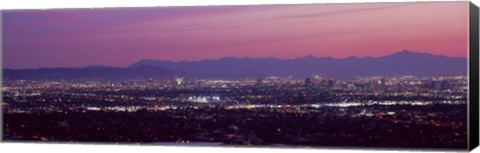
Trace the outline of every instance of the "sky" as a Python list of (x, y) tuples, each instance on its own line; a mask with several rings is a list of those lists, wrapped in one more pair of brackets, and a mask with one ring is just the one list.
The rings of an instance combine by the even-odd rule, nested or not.
[(97, 65), (124, 67), (143, 59), (153, 59), (177, 61), (193, 61), (226, 57), (252, 58), (269, 57), (284, 59), (292, 59), (308, 56), (342, 58), (353, 56), (360, 57), (380, 57), (404, 50), (408, 50), (452, 57), (467, 57), (468, 49), (468, 2), (451, 2), (380, 3), (326, 4), (267, 5), (175, 7), (121, 8), (30, 10), (12, 10), (2, 12), (3, 48), (3, 67), (14, 69), (49, 67), (78, 67)]

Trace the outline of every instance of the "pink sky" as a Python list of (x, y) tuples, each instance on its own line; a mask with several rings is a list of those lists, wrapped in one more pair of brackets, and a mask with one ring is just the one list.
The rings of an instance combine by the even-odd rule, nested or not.
[(362, 57), (366, 56), (379, 57), (406, 49), (414, 51), (454, 57), (466, 57), (468, 52), (468, 2), (417, 2), (415, 3), (376, 3), (342, 4), (284, 5), (238, 6), (182, 7), (94, 9), (52, 10), (20, 10), (3, 12), (3, 56), (5, 68), (72, 67), (79, 67), (89, 65), (102, 65), (123, 67), (142, 59), (158, 59), (174, 61), (212, 59), (224, 57), (270, 57), (289, 59), (308, 56), (343, 58), (350, 56)]

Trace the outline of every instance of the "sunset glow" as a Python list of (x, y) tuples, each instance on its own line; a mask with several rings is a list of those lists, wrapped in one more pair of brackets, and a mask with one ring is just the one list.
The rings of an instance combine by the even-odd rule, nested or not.
[(289, 59), (307, 56), (343, 58), (351, 56), (363, 57), (367, 56), (376, 57), (392, 54), (405, 49), (438, 55), (454, 57), (466, 57), (468, 52), (468, 2), (420, 2), (416, 3), (380, 3), (346, 4), (290, 5), (230, 6), (186, 7), (128, 8), (104, 9), (27, 10), (3, 11), (3, 50), (4, 68), (79, 67), (90, 65), (101, 65), (123, 67), (143, 59), (155, 59), (179, 61), (188, 60), (216, 59), (223, 57), (269, 57)]

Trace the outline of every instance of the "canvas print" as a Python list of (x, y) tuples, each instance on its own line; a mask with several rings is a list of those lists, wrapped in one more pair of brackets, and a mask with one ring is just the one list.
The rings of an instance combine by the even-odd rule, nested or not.
[(285, 147), (353, 147), (436, 149), (466, 149), (468, 144), (467, 116), (468, 92), (468, 2), (445, 2), (374, 3), (328, 4), (205, 6), (29, 10), (8, 10), (2, 12), (2, 125), (3, 141), (14, 142), (100, 143), (162, 145)]

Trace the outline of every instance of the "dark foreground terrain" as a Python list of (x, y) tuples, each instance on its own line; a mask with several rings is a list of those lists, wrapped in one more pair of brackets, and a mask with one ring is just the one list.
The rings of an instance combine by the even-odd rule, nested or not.
[(241, 108), (213, 106), (187, 107), (180, 107), (175, 110), (150, 110), (142, 109), (132, 112), (74, 110), (76, 111), (61, 110), (54, 112), (14, 113), (4, 114), (4, 123), (5, 140), (75, 142), (139, 143), (150, 144), (165, 142), (187, 143), (210, 142), (206, 144), (241, 145), (262, 145), (266, 146), (275, 145), (298, 147), (305, 146), (338, 146), (361, 147), (395, 147), (418, 148), (440, 148), (459, 149), (466, 148), (467, 144), (465, 105), (439, 105), (424, 106), (379, 106), (337, 107), (303, 108), (288, 106), (277, 108), (256, 107), (252, 108)]

